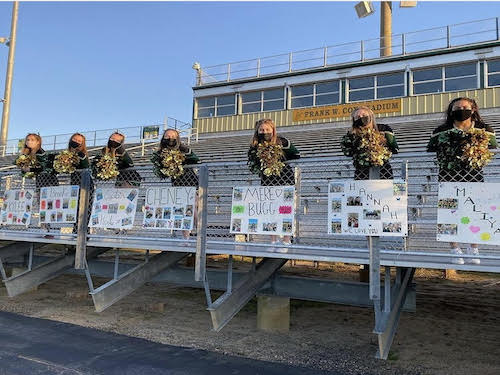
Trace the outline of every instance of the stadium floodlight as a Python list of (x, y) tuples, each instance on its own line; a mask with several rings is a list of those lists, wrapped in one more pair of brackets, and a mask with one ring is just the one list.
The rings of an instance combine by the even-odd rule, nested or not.
[(362, 1), (355, 5), (355, 9), (359, 18), (363, 18), (372, 14), (376, 11), (371, 1)]
[(199, 62), (194, 62), (192, 66), (192, 69), (199, 71), (201, 68), (201, 66)]
[(417, 3), (417, 1), (400, 1), (400, 8), (407, 8), (416, 7)]

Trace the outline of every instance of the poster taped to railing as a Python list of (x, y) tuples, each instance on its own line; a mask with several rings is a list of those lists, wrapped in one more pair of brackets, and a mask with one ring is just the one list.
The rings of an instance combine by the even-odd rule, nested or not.
[(395, 237), (407, 236), (408, 229), (407, 218), (407, 183), (403, 180), (342, 180), (338, 181), (330, 181), (328, 189), (328, 233), (334, 235), (390, 236)]
[(49, 223), (76, 223), (77, 219), (77, 215), (79, 191), (79, 185), (63, 185), (61, 186), (42, 187), (40, 190), (40, 224)]
[(500, 245), (500, 183), (458, 182), (439, 182), (438, 199), (437, 241), (485, 244)]
[(165, 187), (152, 187), (147, 189), (145, 195), (145, 200), (143, 224), (143, 228), (154, 229), (183, 230), (193, 230), (194, 221), (196, 187), (173, 187), (167, 186)]
[(245, 187), (233, 187), (230, 233), (241, 234), (292, 235), (294, 231), (294, 210), (295, 186), (247, 186)]
[(95, 191), (91, 217), (89, 224), (90, 227), (98, 228), (119, 229), (129, 229), (133, 227), (139, 191), (135, 188), (97, 188)]
[(7, 190), (4, 194), (3, 203), (1, 211), (1, 225), (19, 225), (30, 226), (31, 220), (33, 205), (34, 190), (29, 189), (21, 190), (15, 189), (17, 190)]

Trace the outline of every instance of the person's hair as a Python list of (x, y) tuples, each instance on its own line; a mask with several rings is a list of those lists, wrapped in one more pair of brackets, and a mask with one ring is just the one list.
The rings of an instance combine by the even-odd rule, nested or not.
[(270, 143), (272, 144), (276, 144), (277, 142), (277, 132), (275, 123), (270, 119), (260, 119), (255, 123), (255, 127), (254, 134), (252, 138), (251, 143), (252, 146), (256, 146), (258, 143), (258, 139), (259, 129), (261, 125), (266, 124), (270, 125), (271, 126), (273, 131), (272, 136)]
[[(167, 132), (172, 131), (176, 133), (176, 145), (172, 148), (177, 149), (180, 147), (181, 143), (180, 139), (180, 135), (179, 131), (175, 129), (170, 128), (165, 130), (161, 139), (162, 139), (164, 139), (166, 135)], [(161, 151), (163, 150), (161, 143), (161, 140), (160, 141), (160, 142), (158, 150)]]
[[(25, 138), (23, 147), (21, 151), (21, 153), (26, 155), (30, 154), (32, 155), (36, 154), (36, 152), (42, 148), (42, 139), (40, 135), (35, 133), (28, 133)], [(36, 149), (34, 148), (30, 150), (26, 145), (27, 139), (31, 136), (35, 137), (38, 142), (38, 146)]]
[(88, 155), (88, 153), (86, 145), (86, 138), (83, 134), (79, 133), (74, 133), (70, 138), (68, 142), (68, 151), (72, 150), (69, 144), (73, 138), (73, 137), (78, 136), (79, 136), (84, 140), (78, 149), (78, 152), (83, 152), (87, 157)]
[(369, 107), (365, 106), (361, 106), (356, 108), (355, 109), (351, 114), (351, 118), (354, 124), (354, 117), (357, 112), (362, 109), (365, 110), (369, 113), (368, 117), (370, 118), (370, 122), (373, 124), (373, 128), (376, 130), (378, 130), (378, 125), (377, 127), (375, 116), (373, 112)]
[[(114, 157), (115, 157), (116, 153), (116, 149), (110, 149), (106, 143), (104, 150), (105, 155), (106, 154), (109, 154)], [(122, 147), (125, 141), (125, 135), (117, 131), (113, 133), (112, 133), (108, 139), (108, 140), (114, 135), (118, 135), (122, 137)]]
[(446, 116), (445, 124), (451, 127), (453, 127), (454, 123), (454, 120), (452, 116), (452, 112), (454, 104), (459, 101), (462, 100), (468, 101), (471, 105), (471, 108), (473, 111), (471, 118), (471, 120), (475, 122), (476, 124), (480, 123), (484, 123), (479, 113), (479, 109), (477, 104), (475, 100), (471, 98), (463, 97), (459, 97), (454, 99), (449, 103), (449, 104), (445, 114)]

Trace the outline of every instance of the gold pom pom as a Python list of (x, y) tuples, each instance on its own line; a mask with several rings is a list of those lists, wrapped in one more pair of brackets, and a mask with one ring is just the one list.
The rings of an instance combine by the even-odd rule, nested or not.
[(70, 173), (68, 174), (74, 173), (79, 162), (79, 158), (77, 154), (67, 150), (62, 151), (55, 157), (53, 166), (55, 171), (58, 173)]
[(113, 178), (119, 175), (119, 172), (117, 166), (117, 162), (116, 158), (111, 155), (106, 153), (100, 158), (96, 164), (97, 174), (97, 178), (103, 180), (108, 180)]
[(178, 178), (184, 174), (184, 169), (183, 164), (185, 160), (185, 154), (178, 150), (163, 149), (160, 156), (161, 164), (160, 173), (167, 177), (174, 178), (172, 179)]
[(280, 176), (285, 164), (283, 163), (284, 155), (282, 146), (278, 144), (273, 144), (266, 142), (258, 145), (257, 153), (257, 157), (259, 158), (262, 172), (266, 177), (273, 176)]

